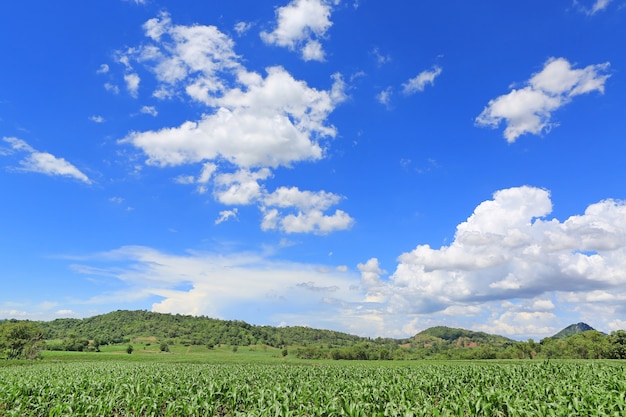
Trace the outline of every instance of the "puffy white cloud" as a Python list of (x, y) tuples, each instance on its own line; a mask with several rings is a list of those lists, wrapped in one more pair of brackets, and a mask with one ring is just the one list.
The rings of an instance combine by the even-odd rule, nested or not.
[(247, 205), (256, 202), (262, 195), (262, 188), (258, 181), (267, 179), (271, 174), (269, 169), (264, 168), (257, 171), (241, 170), (234, 173), (226, 173), (218, 174), (215, 179), (215, 189), (214, 193), (216, 197), (221, 203), (229, 205)]
[(102, 123), (106, 120), (100, 115), (93, 115), (89, 117), (89, 120), (94, 122), (95, 123)]
[(377, 287), (381, 284), (380, 276), (386, 272), (380, 268), (378, 258), (371, 258), (364, 264), (359, 263), (357, 267), (361, 273), (361, 282), (363, 287), (369, 289)]
[[(306, 82), (297, 80), (282, 67), (268, 67), (265, 75), (248, 71), (234, 51), (234, 42), (214, 26), (182, 26), (173, 24), (169, 15), (164, 13), (144, 24), (145, 35), (152, 41), (138, 48), (131, 47), (118, 54), (118, 61), (124, 65), (128, 76), (136, 62), (148, 66), (160, 83), (153, 95), (163, 99), (183, 95), (206, 106), (207, 110), (198, 121), (187, 121), (176, 127), (167, 127), (157, 130), (130, 133), (119, 142), (132, 145), (142, 150), (147, 157), (146, 164), (163, 167), (203, 163), (203, 172), (198, 177), (186, 176), (177, 178), (178, 183), (199, 184), (197, 191), (204, 194), (213, 185), (213, 195), (221, 203), (231, 205), (258, 203), (264, 215), (262, 229), (291, 233), (325, 233), (350, 227), (354, 219), (339, 209), (332, 214), (325, 213), (329, 206), (303, 208), (290, 203), (286, 206), (277, 204), (273, 194), (266, 191), (262, 182), (273, 174), (271, 170), (278, 167), (292, 167), (294, 163), (321, 159), (324, 155), (323, 140), (335, 137), (336, 129), (326, 121), (337, 105), (346, 99), (345, 84), (340, 74), (332, 74), (329, 90), (321, 90), (308, 86)], [(310, 193), (323, 199), (331, 194)], [(275, 193), (285, 193), (280, 187)]]
[(420, 73), (415, 77), (410, 79), (405, 83), (403, 85), (403, 93), (408, 95), (423, 91), (427, 85), (434, 85), (435, 78), (439, 76), (442, 72), (442, 68), (438, 66), (434, 66), (431, 70), (425, 70)]
[(316, 40), (309, 40), (302, 49), (302, 57), (304, 61), (324, 61), (324, 57), (325, 55), (320, 42)]
[[(572, 216), (562, 222), (546, 218), (553, 209), (549, 191), (527, 186), (497, 191), (493, 198), (478, 205), (471, 216), (457, 227), (454, 240), (450, 245), (435, 249), (427, 245), (418, 245), (414, 250), (401, 255), (396, 269), (387, 282), (378, 280), (377, 262), (359, 265), (370, 297), (378, 302), (381, 313), (429, 315), (443, 314), (451, 309), (478, 307), (489, 310), (491, 319), (485, 324), (508, 334), (545, 334), (555, 328), (548, 325), (532, 327), (539, 319), (556, 324), (555, 309), (567, 310), (572, 303), (588, 306), (587, 311), (600, 304), (605, 315), (593, 317), (595, 322), (616, 317), (626, 296), (626, 203), (607, 199), (590, 205), (584, 214)], [(515, 304), (507, 300), (525, 300)]]
[(324, 61), (324, 53), (319, 39), (324, 37), (327, 31), (333, 25), (330, 19), (333, 4), (329, 1), (323, 0), (293, 0), (287, 5), (276, 10), (277, 20), (277, 27), (271, 32), (261, 32), (261, 37), (266, 43), (288, 48), (292, 50), (299, 48), (304, 60), (311, 60)]
[[(261, 226), (263, 230), (279, 230), (289, 233), (304, 233), (327, 234), (335, 231), (349, 229), (354, 223), (354, 219), (341, 210), (337, 210), (331, 215), (325, 214), (326, 210), (339, 203), (342, 198), (335, 194), (322, 191), (318, 192), (302, 191), (295, 187), (280, 187), (272, 193), (266, 194), (262, 201), (263, 221)], [(294, 209), (294, 213), (285, 214), (285, 210)]]
[[(265, 80), (255, 74), (249, 74), (247, 89), (233, 88), (219, 98), (206, 98), (207, 103), (213, 101), (219, 106), (215, 113), (205, 114), (199, 122), (186, 122), (178, 127), (162, 129), (158, 131), (134, 132), (122, 140), (142, 149), (149, 156), (148, 163), (161, 166), (186, 164), (221, 158), (243, 168), (290, 166), (293, 162), (320, 159), (323, 153), (316, 137), (335, 137), (335, 128), (325, 124), (326, 117), (335, 107), (338, 99), (344, 99), (340, 91), (320, 91), (307, 87), (305, 83), (296, 80), (281, 67), (269, 68)], [(335, 84), (342, 82), (336, 79)]]
[(91, 180), (77, 168), (63, 158), (59, 158), (47, 152), (40, 152), (33, 148), (24, 141), (14, 137), (4, 137), (3, 140), (8, 143), (14, 151), (26, 152), (27, 156), (19, 162), (21, 168), (15, 168), (22, 171), (34, 172), (52, 176), (64, 176), (73, 178), (91, 185)]
[(287, 233), (312, 233), (324, 235), (335, 231), (348, 229), (354, 224), (354, 219), (348, 214), (341, 210), (336, 210), (334, 214), (330, 215), (325, 214), (320, 210), (313, 209), (306, 211), (299, 211), (295, 214), (289, 214), (278, 220), (273, 212), (274, 222), (274, 227), (268, 226), (264, 219), (265, 230), (276, 229), (281, 230)]
[(131, 96), (136, 97), (138, 96), (138, 92), (140, 81), (140, 77), (135, 73), (129, 73), (131, 74), (126, 74), (124, 77), (126, 84), (127, 89), (131, 95)]
[(265, 206), (288, 207), (295, 207), (301, 210), (308, 210), (312, 209), (325, 210), (332, 206), (337, 204), (343, 198), (335, 194), (322, 191), (322, 192), (301, 191), (296, 187), (286, 188), (288, 187), (280, 187), (272, 193), (267, 195), (264, 199)]
[[(255, 309), (250, 317), (263, 323), (284, 321), (290, 324), (304, 324), (372, 336), (406, 337), (426, 328), (442, 324), (522, 338), (550, 336), (572, 322), (584, 321), (605, 332), (623, 327), (626, 296), (626, 203), (607, 199), (590, 205), (583, 214), (571, 216), (563, 221), (547, 218), (552, 209), (550, 192), (535, 187), (523, 186), (497, 191), (490, 199), (479, 204), (467, 220), (457, 226), (453, 243), (436, 249), (424, 244), (399, 256), (396, 270), (388, 277), (376, 257), (357, 265), (360, 276), (344, 267), (300, 264), (269, 259), (267, 254), (236, 253), (224, 255), (191, 252), (181, 255), (166, 254), (146, 247), (125, 247), (86, 259), (98, 262), (98, 267), (81, 264), (72, 266), (76, 272), (118, 279), (138, 297), (162, 296), (152, 307), (157, 311), (232, 317), (248, 319), (242, 312), (249, 301), (254, 300)], [(282, 211), (290, 204), (311, 214), (334, 203), (335, 198), (326, 193), (311, 194), (287, 187), (270, 195), (261, 191), (256, 201), (261, 206), (267, 200), (264, 222), (281, 224), (285, 217)], [(95, 304), (124, 294), (106, 294), (89, 301)], [(235, 219), (237, 212), (221, 212), (219, 220)]]
[(609, 63), (590, 65), (582, 69), (573, 69), (570, 63), (564, 58), (550, 58), (545, 64), (543, 70), (533, 75), (524, 88), (520, 89), (514, 89), (509, 93), (489, 101), (488, 105), (476, 119), (477, 125), (497, 128), (503, 120), (506, 125), (504, 136), (509, 143), (515, 142), (518, 137), (526, 133), (539, 134), (543, 131), (548, 130), (555, 125), (551, 120), (552, 112), (570, 102), (573, 97), (595, 91), (604, 93), (604, 84), (610, 75), (606, 73), (609, 67)]

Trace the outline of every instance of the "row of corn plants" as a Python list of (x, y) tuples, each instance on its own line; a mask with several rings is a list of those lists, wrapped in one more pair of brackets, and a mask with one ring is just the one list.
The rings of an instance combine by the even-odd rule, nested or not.
[(33, 365), (0, 367), (0, 416), (48, 416), (53, 417), (70, 416), (153, 417), (164, 416), (399, 416), (626, 416), (626, 362), (546, 362), (426, 364), (397, 366), (344, 363), (310, 365), (147, 363), (116, 362), (38, 363)]

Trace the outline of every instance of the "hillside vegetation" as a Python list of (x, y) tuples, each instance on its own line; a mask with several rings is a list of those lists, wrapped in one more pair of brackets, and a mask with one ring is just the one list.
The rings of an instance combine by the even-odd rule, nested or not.
[(305, 359), (389, 360), (394, 359), (505, 359), (568, 358), (592, 359), (607, 358), (626, 358), (626, 331), (620, 330), (607, 335), (599, 332), (584, 323), (570, 326), (552, 337), (536, 342), (532, 339), (522, 342), (492, 334), (442, 326), (429, 328), (407, 339), (366, 338), (339, 332), (299, 326), (289, 327), (255, 326), (242, 321), (227, 321), (205, 317), (137, 311), (118, 311), (83, 319), (57, 319), (49, 322), (9, 321), (0, 322), (0, 357), (17, 358), (37, 358), (39, 350), (97, 352), (104, 346), (124, 345), (129, 354), (134, 351), (133, 345), (160, 347), (161, 352), (181, 351), (180, 347), (199, 347), (210, 350), (228, 345), (234, 351), (243, 346), (261, 346), (277, 348), (282, 354)]
[(242, 346), (255, 345), (266, 345), (275, 347), (310, 343), (329, 344), (343, 346), (365, 341), (368, 339), (335, 331), (315, 329), (301, 326), (289, 327), (255, 326), (242, 321), (219, 320), (202, 316), (194, 316), (175, 314), (166, 314), (144, 311), (131, 311), (119, 310), (114, 312), (83, 319), (60, 319), (40, 323), (46, 339), (84, 338), (90, 340), (97, 340), (103, 344), (116, 343), (126, 343), (138, 338), (154, 338), (162, 342), (192, 345), (215, 345), (222, 344)]

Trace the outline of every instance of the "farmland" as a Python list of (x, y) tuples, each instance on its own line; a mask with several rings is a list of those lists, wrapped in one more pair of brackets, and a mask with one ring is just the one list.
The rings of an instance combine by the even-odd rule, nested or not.
[(149, 355), (129, 355), (92, 361), (86, 356), (48, 358), (44, 361), (3, 363), (0, 368), (0, 416), (323, 416), (626, 416), (626, 363), (619, 361), (404, 361), (371, 362), (317, 361), (295, 361), (274, 357), (256, 361), (188, 361), (186, 355), (156, 355), (149, 361), (138, 359)]

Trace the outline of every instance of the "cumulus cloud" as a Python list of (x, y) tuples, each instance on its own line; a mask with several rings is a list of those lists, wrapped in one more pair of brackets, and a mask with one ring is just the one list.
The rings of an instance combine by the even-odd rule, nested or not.
[(89, 120), (94, 122), (95, 123), (102, 123), (106, 120), (100, 115), (93, 115), (89, 117)]
[(288, 233), (304, 233), (327, 234), (334, 231), (349, 229), (354, 223), (354, 219), (342, 210), (336, 210), (333, 215), (324, 214), (329, 208), (339, 203), (342, 197), (335, 194), (323, 191), (319, 192), (302, 191), (295, 187), (280, 187), (272, 193), (266, 194), (262, 199), (263, 213), (262, 230), (279, 230)]
[(533, 75), (524, 88), (514, 89), (509, 93), (490, 100), (487, 106), (476, 119), (476, 125), (497, 128), (503, 120), (506, 125), (504, 136), (509, 143), (513, 143), (521, 135), (528, 133), (537, 135), (556, 125), (551, 122), (552, 113), (571, 101), (576, 96), (596, 91), (603, 93), (605, 82), (611, 76), (607, 73), (610, 63), (591, 65), (581, 69), (574, 69), (570, 63), (565, 58), (550, 58), (545, 64), (541, 71)]
[(432, 69), (423, 71), (413, 78), (409, 79), (406, 83), (403, 84), (403, 94), (410, 95), (415, 93), (424, 91), (425, 87), (428, 85), (434, 85), (435, 80), (442, 72), (442, 68), (438, 66), (434, 66)]
[[(261, 37), (265, 43), (289, 48), (291, 50), (299, 49), (303, 58), (306, 61), (310, 60), (323, 61), (325, 55), (319, 40), (323, 38), (332, 24), (330, 17), (332, 13), (333, 2), (325, 0), (292, 0), (289, 4), (276, 10), (277, 23), (275, 29), (271, 32), (261, 32)], [(338, 4), (338, 0), (333, 3)]]
[[(607, 200), (590, 205), (582, 215), (574, 215), (563, 221), (547, 218), (553, 207), (548, 190), (524, 186), (497, 191), (493, 198), (478, 205), (471, 216), (457, 227), (453, 243), (434, 249), (427, 245), (419, 245), (413, 250), (400, 255), (396, 270), (387, 281), (380, 280), (377, 262), (371, 260), (359, 267), (370, 298), (379, 302), (379, 311), (389, 314), (441, 315), (452, 309), (478, 307), (492, 318), (485, 324), (508, 334), (545, 334), (553, 329), (547, 323), (556, 318), (554, 309), (568, 310), (574, 302), (579, 309), (591, 311), (600, 307), (604, 315), (594, 317), (593, 322), (598, 323), (601, 316), (607, 321), (621, 314), (626, 293), (626, 205), (623, 201)], [(532, 328), (541, 317), (545, 328)]]
[(77, 168), (63, 158), (59, 158), (49, 153), (38, 151), (22, 140), (14, 137), (4, 137), (3, 140), (8, 143), (13, 151), (27, 153), (26, 157), (19, 162), (20, 167), (15, 169), (20, 171), (40, 173), (51, 176), (63, 176), (73, 178), (91, 185), (91, 180)]
[(136, 98), (138, 96), (138, 92), (140, 81), (140, 77), (135, 73), (125, 74), (124, 78), (126, 85), (128, 91), (131, 96)]
[(290, 233), (324, 233), (349, 227), (352, 223), (351, 217), (339, 209), (331, 215), (318, 208), (283, 213), (284, 207), (277, 211), (265, 201), (273, 194), (265, 189), (263, 181), (272, 176), (272, 169), (292, 166), (296, 162), (318, 160), (324, 157), (324, 141), (336, 136), (336, 128), (327, 122), (329, 114), (346, 99), (345, 84), (341, 75), (332, 74), (327, 91), (311, 88), (306, 82), (296, 79), (282, 67), (268, 67), (265, 75), (247, 70), (234, 50), (234, 41), (213, 26), (182, 26), (173, 24), (169, 15), (164, 13), (144, 24), (145, 35), (152, 41), (140, 47), (127, 49), (119, 54), (118, 61), (124, 64), (126, 71), (132, 71), (135, 64), (145, 65), (153, 72), (159, 85), (153, 94), (163, 98), (183, 95), (207, 108), (199, 120), (185, 122), (178, 126), (149, 131), (129, 133), (120, 143), (133, 145), (147, 156), (146, 164), (161, 167), (201, 164), (211, 167), (210, 175), (178, 177), (177, 183), (198, 184), (197, 191), (204, 194), (212, 184), (214, 197), (223, 204), (234, 205), (258, 203), (264, 215), (262, 229), (278, 230)]
[[(75, 260), (72, 270), (82, 274), (118, 280), (123, 287), (120, 293), (101, 294), (87, 302), (94, 304), (129, 298), (139, 299), (160, 298), (152, 305), (155, 311), (240, 319), (262, 324), (286, 322), (290, 325), (303, 324), (371, 336), (408, 337), (425, 328), (442, 324), (522, 338), (549, 336), (572, 322), (585, 321), (605, 331), (623, 328), (626, 300), (626, 202), (606, 200), (589, 205), (584, 213), (573, 215), (563, 221), (549, 217), (553, 203), (548, 190), (528, 186), (499, 190), (477, 206), (465, 221), (458, 225), (452, 243), (438, 248), (423, 244), (399, 256), (395, 270), (388, 275), (376, 257), (355, 266), (360, 275), (343, 266), (315, 265), (282, 261), (267, 253), (211, 253), (190, 251), (182, 254), (170, 254), (146, 247), (125, 247)], [(284, 188), (265, 199), (278, 210), (290, 205), (304, 209), (329, 207), (336, 197), (326, 194), (311, 195), (296, 189)], [(237, 211), (226, 210), (219, 215), (223, 221), (236, 218)]]
[(258, 182), (268, 178), (271, 174), (269, 169), (264, 168), (259, 170), (240, 170), (234, 173), (222, 173), (217, 175), (215, 179), (215, 189), (214, 193), (218, 201), (224, 204), (231, 205), (247, 205), (256, 202), (262, 195), (263, 189)]

